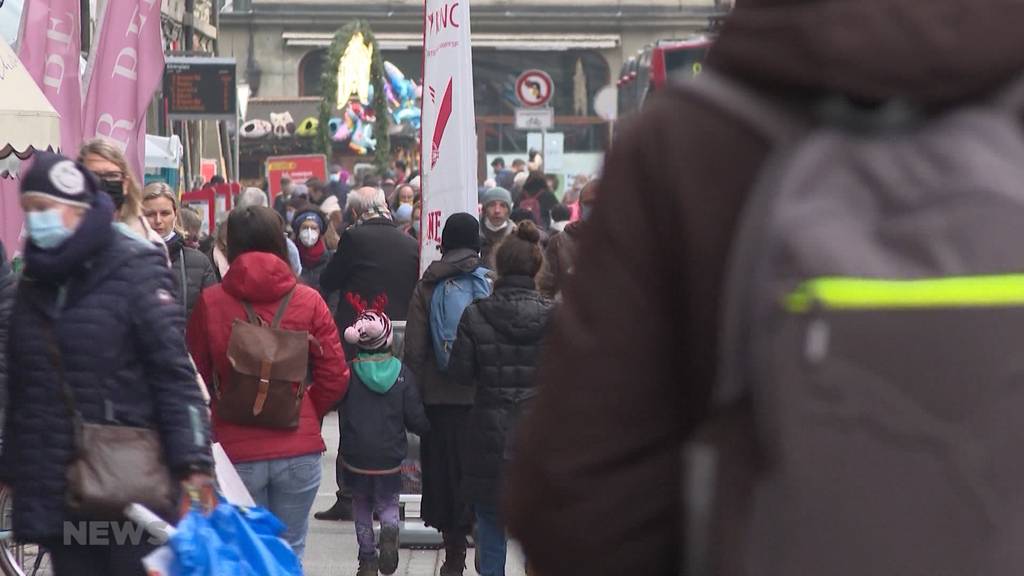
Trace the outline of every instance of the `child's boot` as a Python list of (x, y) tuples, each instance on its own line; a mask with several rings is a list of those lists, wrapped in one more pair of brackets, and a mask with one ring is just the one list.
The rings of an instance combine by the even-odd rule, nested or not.
[(378, 560), (375, 558), (367, 558), (365, 559), (360, 559), (358, 570), (356, 576), (379, 576), (378, 566), (379, 568)]
[(383, 525), (381, 528), (378, 546), (379, 552), (379, 567), (381, 574), (389, 576), (395, 573), (398, 567), (399, 561), (399, 528), (395, 525)]

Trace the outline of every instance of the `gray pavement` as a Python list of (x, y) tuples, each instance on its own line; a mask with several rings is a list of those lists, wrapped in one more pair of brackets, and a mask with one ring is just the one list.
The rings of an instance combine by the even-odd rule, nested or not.
[[(336, 414), (332, 413), (324, 420), (323, 433), (328, 449), (323, 460), (323, 478), (317, 498), (312, 510), (304, 564), (306, 576), (354, 576), (358, 565), (354, 525), (350, 522), (325, 522), (312, 519), (312, 513), (333, 505), (336, 487), (334, 465), (338, 447), (338, 430)], [(403, 576), (436, 576), (444, 559), (443, 550), (414, 550), (402, 549), (397, 574)], [(521, 553), (512, 545), (510, 549), (505, 576), (525, 576)], [(473, 575), (473, 550), (469, 552), (467, 576)]]

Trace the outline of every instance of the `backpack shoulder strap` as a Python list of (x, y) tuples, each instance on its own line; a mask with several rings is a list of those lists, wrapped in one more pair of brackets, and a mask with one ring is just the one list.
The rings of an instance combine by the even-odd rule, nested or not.
[(767, 223), (765, 215), (770, 213), (778, 191), (770, 184), (784, 168), (790, 148), (813, 128), (812, 117), (758, 92), (754, 89), (714, 71), (706, 71), (698, 77), (674, 84), (684, 92), (722, 110), (764, 137), (772, 148), (765, 166), (760, 171), (742, 211), (730, 255), (721, 311), (721, 333), (719, 339), (719, 370), (713, 401), (716, 406), (731, 404), (742, 398), (746, 391), (746, 322), (749, 317), (749, 288)]
[(775, 147), (794, 141), (808, 129), (808, 121), (795, 110), (788, 108), (780, 102), (771, 99), (743, 83), (711, 70), (706, 70), (695, 78), (676, 81), (673, 86), (678, 90), (694, 97), (731, 115), (765, 138)]
[(256, 325), (262, 325), (263, 323), (262, 319), (257, 315), (251, 303), (247, 301), (240, 301), (246, 313), (249, 323)]
[(295, 287), (293, 287), (283, 298), (274, 317), (271, 327), (274, 329), (278, 329), (289, 304), (295, 292)]

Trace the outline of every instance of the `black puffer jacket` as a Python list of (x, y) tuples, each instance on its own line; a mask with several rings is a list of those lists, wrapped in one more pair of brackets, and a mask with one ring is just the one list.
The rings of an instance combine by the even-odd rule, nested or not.
[(532, 277), (510, 276), (498, 280), (494, 294), (469, 306), (463, 315), (449, 365), (449, 374), (459, 384), (476, 387), (475, 402), (469, 418), (463, 462), (463, 496), (469, 504), (498, 504), (503, 467), (511, 457), (515, 427), (536, 393), (534, 378), (540, 356), (541, 347), (555, 304), (537, 293)]
[(2, 446), (2, 434), (6, 411), (8, 390), (7, 392), (8, 370), (7, 349), (9, 338), (9, 320), (15, 297), (15, 291), (16, 285), (15, 276), (7, 260), (3, 244), (0, 241), (0, 446)]
[(342, 426), (339, 452), (347, 468), (356, 471), (379, 473), (397, 471), (407, 455), (407, 430), (418, 435), (424, 435), (430, 428), (413, 374), (408, 368), (402, 367), (396, 379), (391, 379), (392, 385), (385, 390), (383, 385), (374, 390), (362, 378), (356, 363), (372, 360), (375, 356), (361, 354), (354, 359), (348, 390), (342, 408)]
[(73, 391), (79, 412), (86, 422), (153, 428), (159, 432), (167, 464), (178, 477), (195, 470), (212, 470), (208, 418), (185, 347), (183, 319), (178, 302), (171, 296), (176, 284), (162, 251), (125, 234), (111, 233), (96, 251), (84, 257), (82, 265), (61, 285), (35, 280), (28, 266), (23, 276), (10, 322), (9, 411), (0, 476), (14, 487), (13, 525), (15, 534), (23, 540), (36, 542), (59, 537), (66, 518), (66, 473), (74, 455), (73, 431), (67, 408), (61, 401), (59, 377), (50, 353), (52, 341), (58, 345), (67, 383)]
[(176, 235), (167, 245), (172, 264), (172, 269), (176, 282), (178, 299), (185, 305), (186, 318), (189, 317), (203, 290), (208, 287), (217, 283), (217, 277), (211, 260), (200, 251), (184, 246), (181, 237)]

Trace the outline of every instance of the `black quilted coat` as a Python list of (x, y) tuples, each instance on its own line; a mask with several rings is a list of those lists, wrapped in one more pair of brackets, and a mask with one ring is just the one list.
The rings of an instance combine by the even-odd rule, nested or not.
[(175, 293), (180, 301), (184, 300), (186, 320), (190, 315), (195, 305), (198, 301), (202, 291), (218, 282), (211, 260), (200, 251), (184, 246), (180, 236), (176, 236), (168, 245), (168, 249), (177, 288)]
[(6, 256), (3, 244), (0, 242), (0, 436), (2, 436), (2, 429), (5, 418), (5, 410), (7, 402), (7, 389), (8, 369), (6, 353), (9, 333), (9, 318), (14, 301), (16, 284), (14, 275)]
[(505, 464), (510, 459), (516, 425), (536, 394), (534, 379), (542, 344), (555, 305), (536, 291), (533, 279), (525, 276), (510, 276), (498, 280), (492, 297), (475, 302), (467, 308), (461, 320), (449, 367), (449, 375), (459, 384), (476, 387), (475, 403), (470, 414), (463, 457), (463, 495), (468, 504), (497, 504), (499, 500), (500, 482)]
[(68, 382), (84, 421), (154, 428), (160, 435), (166, 462), (176, 476), (212, 468), (207, 415), (185, 347), (183, 317), (174, 294), (176, 283), (163, 252), (118, 232), (105, 238), (95, 252), (87, 255), (73, 274), (61, 284), (33, 280), (27, 268), (22, 279), (10, 323), (9, 368), (9, 412), (0, 467), (0, 477), (14, 485), (14, 534), (24, 540), (37, 542), (59, 537), (65, 518), (66, 471), (74, 456), (72, 424), (60, 394), (58, 375), (49, 349), (54, 338), (57, 342)]

